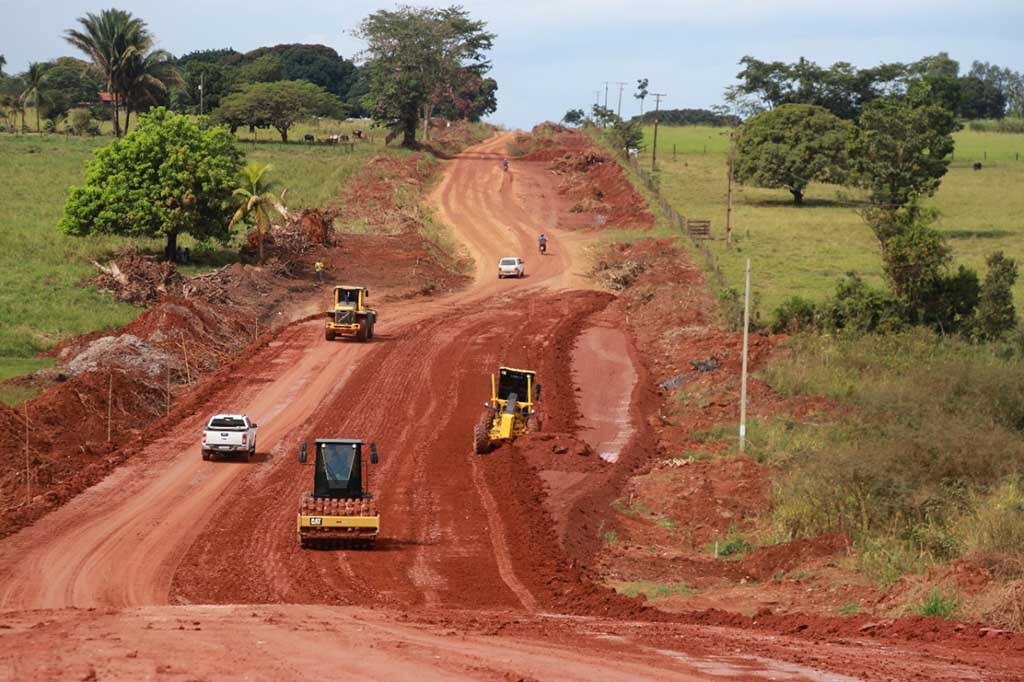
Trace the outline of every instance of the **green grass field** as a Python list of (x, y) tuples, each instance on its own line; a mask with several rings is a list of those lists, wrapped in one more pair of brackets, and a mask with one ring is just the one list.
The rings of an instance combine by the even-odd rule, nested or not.
[[(762, 311), (769, 312), (789, 296), (797, 295), (817, 301), (831, 294), (836, 280), (848, 271), (856, 271), (872, 283), (881, 284), (883, 274), (876, 241), (856, 211), (862, 197), (856, 190), (819, 185), (809, 187), (803, 208), (794, 206), (787, 190), (769, 190), (735, 185), (733, 220), (735, 247), (727, 250), (723, 237), (726, 209), (728, 131), (719, 127), (659, 127), (658, 145), (661, 191), (680, 213), (689, 217), (711, 219), (715, 240), (710, 244), (730, 285), (742, 289), (745, 258), (751, 258), (753, 288), (760, 293)], [(937, 195), (928, 202), (942, 212), (937, 227), (948, 236), (956, 259), (984, 273), (984, 259), (990, 252), (1000, 249), (1024, 265), (1024, 160), (1024, 135), (964, 131), (956, 133), (956, 155)], [(648, 151), (641, 154), (641, 163), (650, 168), (651, 129), (644, 130)], [(1014, 288), (1018, 305), (1024, 305), (1024, 278)], [(986, 151), (988, 159), (981, 171), (972, 170), (972, 161), (982, 159)], [(1022, 161), (1013, 161), (1019, 150)]]
[[(106, 259), (116, 250), (131, 243), (157, 253), (162, 246), (159, 240), (136, 240), (99, 236), (84, 238), (65, 236), (57, 228), (69, 186), (83, 182), (86, 165), (95, 149), (112, 142), (110, 137), (78, 138), (59, 135), (0, 135), (0, 186), (4, 186), (5, 198), (0, 204), (0, 380), (46, 365), (33, 355), (70, 336), (127, 324), (141, 310), (112, 300), (110, 296), (79, 284), (95, 271), (90, 261)], [(353, 153), (339, 147), (269, 142), (241, 144), (249, 158), (274, 164), (279, 189), (288, 188), (286, 203), (295, 208), (321, 205), (339, 192), (346, 179), (371, 155), (384, 149), (380, 144), (357, 145)], [(237, 249), (233, 245), (195, 252), (215, 265), (237, 258)], [(9, 402), (29, 396), (20, 394), (0, 397)], [(197, 246), (188, 237), (179, 242), (184, 246)]]

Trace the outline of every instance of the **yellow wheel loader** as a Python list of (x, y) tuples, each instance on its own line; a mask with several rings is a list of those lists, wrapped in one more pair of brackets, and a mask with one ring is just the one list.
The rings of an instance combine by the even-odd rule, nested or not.
[(331, 341), (338, 337), (351, 338), (360, 341), (366, 341), (373, 338), (375, 324), (377, 320), (377, 311), (366, 307), (365, 301), (370, 292), (364, 287), (343, 285), (334, 287), (334, 301), (333, 308), (326, 313), (327, 320), (325, 331), (326, 340)]
[[(313, 491), (304, 493), (300, 499), (297, 522), (298, 541), (303, 548), (341, 544), (353, 544), (372, 545), (380, 530), (380, 516), (371, 494), (363, 489), (363, 441), (356, 439), (316, 439), (314, 443)], [(376, 446), (373, 442), (369, 445), (371, 465), (379, 462)], [(307, 443), (300, 444), (299, 462), (305, 464), (307, 460)]]
[(529, 431), (537, 431), (541, 427), (536, 410), (536, 402), (540, 397), (540, 385), (536, 381), (536, 372), (500, 366), (497, 375), (491, 374), (492, 396), (474, 430), (473, 442), (475, 454), (483, 454), (489, 451), (496, 443), (510, 440)]

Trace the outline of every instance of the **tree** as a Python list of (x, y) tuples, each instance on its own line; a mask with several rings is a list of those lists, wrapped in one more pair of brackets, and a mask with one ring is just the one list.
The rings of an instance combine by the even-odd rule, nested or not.
[(240, 126), (261, 127), (273, 127), (279, 132), (282, 142), (288, 142), (288, 130), (298, 121), (313, 115), (326, 116), (341, 116), (345, 108), (338, 98), (312, 83), (301, 81), (280, 81), (271, 83), (253, 83), (224, 98), (214, 114), (216, 120), (227, 125), (233, 134)]
[(960, 85), (961, 99), (956, 113), (962, 118), (970, 120), (979, 119), (1001, 119), (1006, 115), (1007, 97), (996, 84), (981, 79), (975, 76), (967, 76), (960, 79)]
[(788, 104), (750, 118), (740, 129), (733, 172), (737, 180), (761, 187), (789, 189), (797, 205), (802, 204), (805, 189), (811, 181), (831, 183), (841, 182), (845, 176), (847, 143), (852, 126), (822, 107), (800, 104)]
[(640, 115), (643, 116), (644, 102), (646, 97), (649, 93), (648, 86), (650, 81), (646, 78), (637, 79), (637, 91), (634, 95), (635, 98), (640, 100), (641, 110)]
[(443, 9), (405, 7), (394, 10), (380, 10), (366, 17), (359, 26), (357, 36), (366, 40), (370, 74), (369, 91), (365, 99), (374, 120), (403, 133), (403, 146), (414, 147), (417, 123), (421, 117), (427, 123), (438, 100), (437, 94), (446, 90), (465, 77), (467, 70), (480, 78), (490, 70), (490, 64), (485, 54), (493, 44), (494, 34), (485, 31), (485, 22), (471, 20), (465, 10), (456, 6)]
[(232, 193), (241, 164), (242, 155), (230, 134), (222, 128), (203, 130), (186, 116), (158, 108), (141, 117), (137, 129), (99, 150), (87, 168), (85, 186), (71, 188), (60, 226), (65, 233), (81, 236), (96, 233), (141, 237), (162, 237), (166, 239), (165, 255), (169, 261), (175, 257), (178, 234), (187, 233), (198, 239), (227, 238)]
[(4, 77), (3, 69), (7, 62), (5, 56), (2, 54), (0, 54), (0, 78)]
[(275, 54), (264, 54), (238, 68), (236, 77), (238, 82), (245, 83), (274, 82), (286, 79), (281, 59)]
[(459, 79), (438, 89), (432, 99), (436, 115), (451, 120), (461, 119), (478, 122), (483, 116), (493, 113), (497, 107), (496, 91), (498, 83), (492, 78), (480, 78), (474, 71), (466, 70)]
[(47, 116), (52, 119), (61, 117), (74, 107), (95, 105), (99, 103), (98, 93), (103, 89), (103, 83), (95, 76), (87, 63), (81, 60), (69, 57), (62, 57), (47, 64), (43, 80), (43, 87), (47, 94)]
[(119, 77), (120, 89), (124, 96), (125, 114), (125, 131), (129, 129), (130, 117), (133, 110), (141, 111), (142, 107), (163, 104), (169, 87), (173, 85), (179, 85), (183, 82), (172, 55), (164, 50), (154, 50), (147, 53), (135, 52), (126, 59)]
[(40, 123), (40, 109), (44, 99), (49, 99), (48, 95), (44, 93), (44, 85), (45, 65), (38, 62), (31, 62), (28, 69), (23, 76), (24, 89), (19, 96), (23, 106), (31, 103), (35, 111), (37, 133), (41, 132)]
[(144, 21), (123, 10), (109, 9), (96, 14), (88, 14), (78, 19), (82, 30), (70, 29), (65, 32), (66, 40), (89, 57), (94, 67), (103, 76), (107, 91), (112, 95), (114, 133), (119, 137), (121, 133), (119, 112), (124, 96), (122, 76), (129, 61), (138, 53), (145, 53), (152, 47), (153, 41)]
[(562, 122), (571, 126), (579, 126), (584, 120), (586, 115), (583, 109), (571, 109), (566, 112), (562, 119)]
[(867, 105), (862, 113), (859, 126), (850, 145), (851, 170), (856, 184), (870, 190), (872, 203), (894, 207), (905, 205), (913, 196), (930, 196), (936, 191), (948, 167), (948, 157), (954, 149), (952, 134), (958, 127), (954, 114), (942, 106), (935, 104), (914, 105), (905, 98), (882, 98)]
[(251, 219), (256, 224), (259, 248), (259, 263), (264, 264), (264, 238), (272, 223), (272, 215), (280, 215), (275, 207), (279, 202), (271, 190), (273, 183), (265, 177), (273, 170), (273, 165), (251, 162), (242, 169), (241, 176), (242, 185), (234, 189), (233, 194), (238, 206), (230, 221), (229, 229), (242, 220)]
[(1004, 255), (1002, 251), (996, 251), (986, 258), (987, 272), (981, 288), (976, 314), (976, 333), (979, 338), (988, 340), (1000, 338), (1016, 326), (1017, 317), (1013, 301), (1012, 289), (1018, 277), (1018, 268), (1015, 260)]
[(632, 119), (628, 121), (624, 121), (616, 115), (616, 119), (608, 130), (607, 135), (610, 143), (612, 147), (622, 152), (626, 152), (630, 149), (635, 149), (639, 147), (643, 140), (643, 130), (641, 122), (637, 119)]

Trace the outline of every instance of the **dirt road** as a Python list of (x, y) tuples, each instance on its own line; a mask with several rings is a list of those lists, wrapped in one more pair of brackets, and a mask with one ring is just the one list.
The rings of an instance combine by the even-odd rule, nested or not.
[[(545, 481), (570, 481), (574, 496), (587, 494), (623, 451), (642, 442), (644, 427), (626, 401), (601, 398), (607, 384), (579, 379), (579, 368), (596, 367), (607, 352), (616, 355), (614, 375), (631, 387), (642, 373), (608, 309), (609, 295), (588, 289), (583, 255), (586, 233), (561, 233), (552, 227), (565, 207), (542, 163), (516, 163), (501, 171), (504, 137), (496, 137), (452, 161), (432, 200), (440, 220), (452, 226), (477, 263), (474, 285), (451, 297), (387, 307), (372, 344), (325, 343), (319, 321), (296, 324), (224, 381), (203, 412), (185, 420), (100, 484), (34, 525), (0, 542), (0, 676), (12, 679), (135, 679), (160, 673), (161, 679), (303, 679), (344, 674), (355, 679), (715, 679), (1015, 679), (1021, 656), (993, 661), (988, 648), (833, 637), (808, 638), (776, 631), (670, 623), (590, 584), (558, 544), (573, 505), (545, 503)], [(303, 551), (294, 535), (295, 505), (311, 473), (294, 459), (299, 442), (319, 436), (358, 437), (378, 442), (382, 462), (369, 472), (382, 514), (382, 539), (375, 551)], [(471, 430), (489, 390), (488, 375), (500, 363), (537, 369), (543, 381), (544, 434), (484, 457), (471, 456)], [(260, 424), (255, 463), (202, 462), (196, 437), (208, 412), (245, 411)], [(585, 425), (592, 429), (601, 457), (558, 454), (563, 442), (573, 446)], [(528, 277), (498, 281), (494, 271), (500, 256), (523, 255)], [(537, 256), (535, 237), (542, 230), (551, 237), (549, 255)]]

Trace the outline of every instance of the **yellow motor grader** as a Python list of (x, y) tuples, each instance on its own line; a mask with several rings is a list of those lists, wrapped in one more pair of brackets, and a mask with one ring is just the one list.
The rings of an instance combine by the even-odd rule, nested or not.
[(334, 301), (333, 308), (326, 313), (327, 320), (325, 330), (325, 339), (331, 341), (338, 337), (353, 338), (360, 341), (366, 341), (373, 338), (375, 324), (377, 320), (377, 311), (366, 307), (365, 300), (369, 295), (369, 291), (365, 287), (341, 285), (334, 287)]
[(500, 366), (497, 375), (491, 374), (492, 396), (474, 430), (474, 451), (477, 455), (486, 453), (497, 443), (511, 440), (529, 431), (538, 431), (541, 425), (536, 410), (536, 402), (540, 397), (540, 384), (536, 382), (536, 372)]
[[(380, 516), (372, 495), (363, 488), (363, 441), (356, 439), (326, 438), (314, 440), (314, 453), (313, 491), (304, 493), (300, 499), (297, 522), (298, 541), (303, 548), (343, 543), (372, 545), (380, 530)], [(305, 464), (308, 456), (307, 443), (300, 444), (299, 462)], [(376, 444), (370, 443), (370, 464), (378, 464)]]

